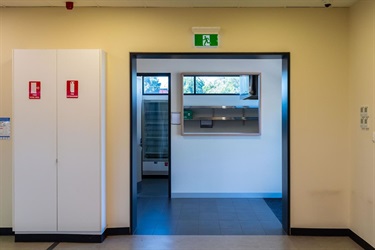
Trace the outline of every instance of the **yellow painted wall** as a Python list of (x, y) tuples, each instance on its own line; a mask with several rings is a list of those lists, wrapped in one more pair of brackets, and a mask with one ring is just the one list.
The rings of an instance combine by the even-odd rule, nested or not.
[[(375, 91), (374, 93), (375, 82), (375, 1), (360, 1), (350, 9), (350, 61), (349, 94), (350, 129), (351, 139), (350, 143), (351, 161), (351, 186), (350, 229), (367, 241), (375, 247), (375, 158), (375, 149), (372, 140), (372, 136), (375, 124)], [(369, 130), (361, 130), (359, 126), (359, 108), (366, 105), (369, 107)]]
[[(19, 48), (101, 48), (107, 52), (107, 129), (107, 163), (108, 227), (129, 227), (129, 52), (291, 52), (291, 223), (292, 227), (347, 228), (349, 224), (349, 176), (348, 95), (348, 9), (319, 9), (315, 8), (307, 9), (261, 9), (240, 8), (226, 9), (205, 9), (144, 8), (136, 9), (114, 8), (76, 8), (72, 11), (68, 11), (63, 8), (0, 8), (0, 15), (0, 73), (0, 116), (11, 116), (12, 49)], [(0, 141), (0, 227), (10, 227), (12, 222), (11, 217), (11, 142)], [(197, 49), (192, 46), (192, 26), (221, 26), (220, 48), (215, 49)]]

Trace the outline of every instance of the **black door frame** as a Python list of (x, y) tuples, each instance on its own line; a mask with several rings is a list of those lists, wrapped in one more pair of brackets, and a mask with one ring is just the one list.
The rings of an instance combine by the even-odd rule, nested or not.
[[(138, 145), (136, 133), (137, 125), (137, 121), (136, 117), (137, 111), (137, 59), (282, 59), (282, 197), (283, 215), (282, 224), (285, 231), (290, 235), (290, 52), (244, 53), (157, 53), (130, 52), (130, 55), (130, 141), (130, 233), (133, 234), (137, 224), (137, 151), (135, 147)], [(169, 134), (169, 139), (172, 137)]]

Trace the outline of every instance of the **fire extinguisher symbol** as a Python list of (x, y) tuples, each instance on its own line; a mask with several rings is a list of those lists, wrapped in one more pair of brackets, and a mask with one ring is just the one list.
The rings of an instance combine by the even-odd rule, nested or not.
[(75, 85), (74, 81), (70, 81), (70, 90), (71, 94), (74, 94), (75, 92)]
[(78, 81), (76, 80), (67, 80), (66, 83), (66, 97), (69, 98), (78, 98)]
[(32, 82), (31, 84), (31, 88), (30, 93), (35, 94), (37, 93), (37, 86), (36, 82)]

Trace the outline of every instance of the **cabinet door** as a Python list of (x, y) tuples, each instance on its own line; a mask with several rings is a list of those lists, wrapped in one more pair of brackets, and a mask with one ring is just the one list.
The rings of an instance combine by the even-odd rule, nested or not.
[[(57, 211), (56, 184), (56, 50), (14, 50), (13, 59), (13, 113), (12, 122), (13, 128), (13, 173), (14, 181), (13, 228), (15, 232), (24, 231), (56, 231), (57, 227), (56, 221)], [(41, 88), (40, 92), (41, 94), (40, 99), (29, 99), (29, 81), (40, 81)]]
[[(102, 189), (101, 163), (102, 159), (101, 140), (101, 111), (100, 56), (100, 50), (58, 50), (58, 71), (57, 75), (58, 91), (58, 231), (101, 231), (101, 205)], [(67, 98), (67, 83), (70, 79), (78, 81), (78, 98)]]

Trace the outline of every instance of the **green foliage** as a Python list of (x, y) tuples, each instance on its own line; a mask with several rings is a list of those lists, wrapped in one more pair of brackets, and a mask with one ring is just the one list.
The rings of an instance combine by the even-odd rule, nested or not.
[[(196, 94), (238, 94), (239, 92), (240, 79), (239, 76), (196, 76), (195, 78), (196, 90)], [(183, 80), (184, 84), (184, 94), (194, 94), (194, 76), (185, 76)]]
[(159, 77), (144, 77), (144, 93), (149, 94), (156, 94), (160, 92), (160, 88), (161, 84), (158, 78)]
[(196, 77), (196, 93), (203, 94), (205, 93), (205, 88), (204, 90), (205, 82), (205, 81), (199, 77)]
[(186, 76), (184, 77), (183, 78), (183, 88), (184, 94), (194, 94), (194, 77), (192, 76)]

